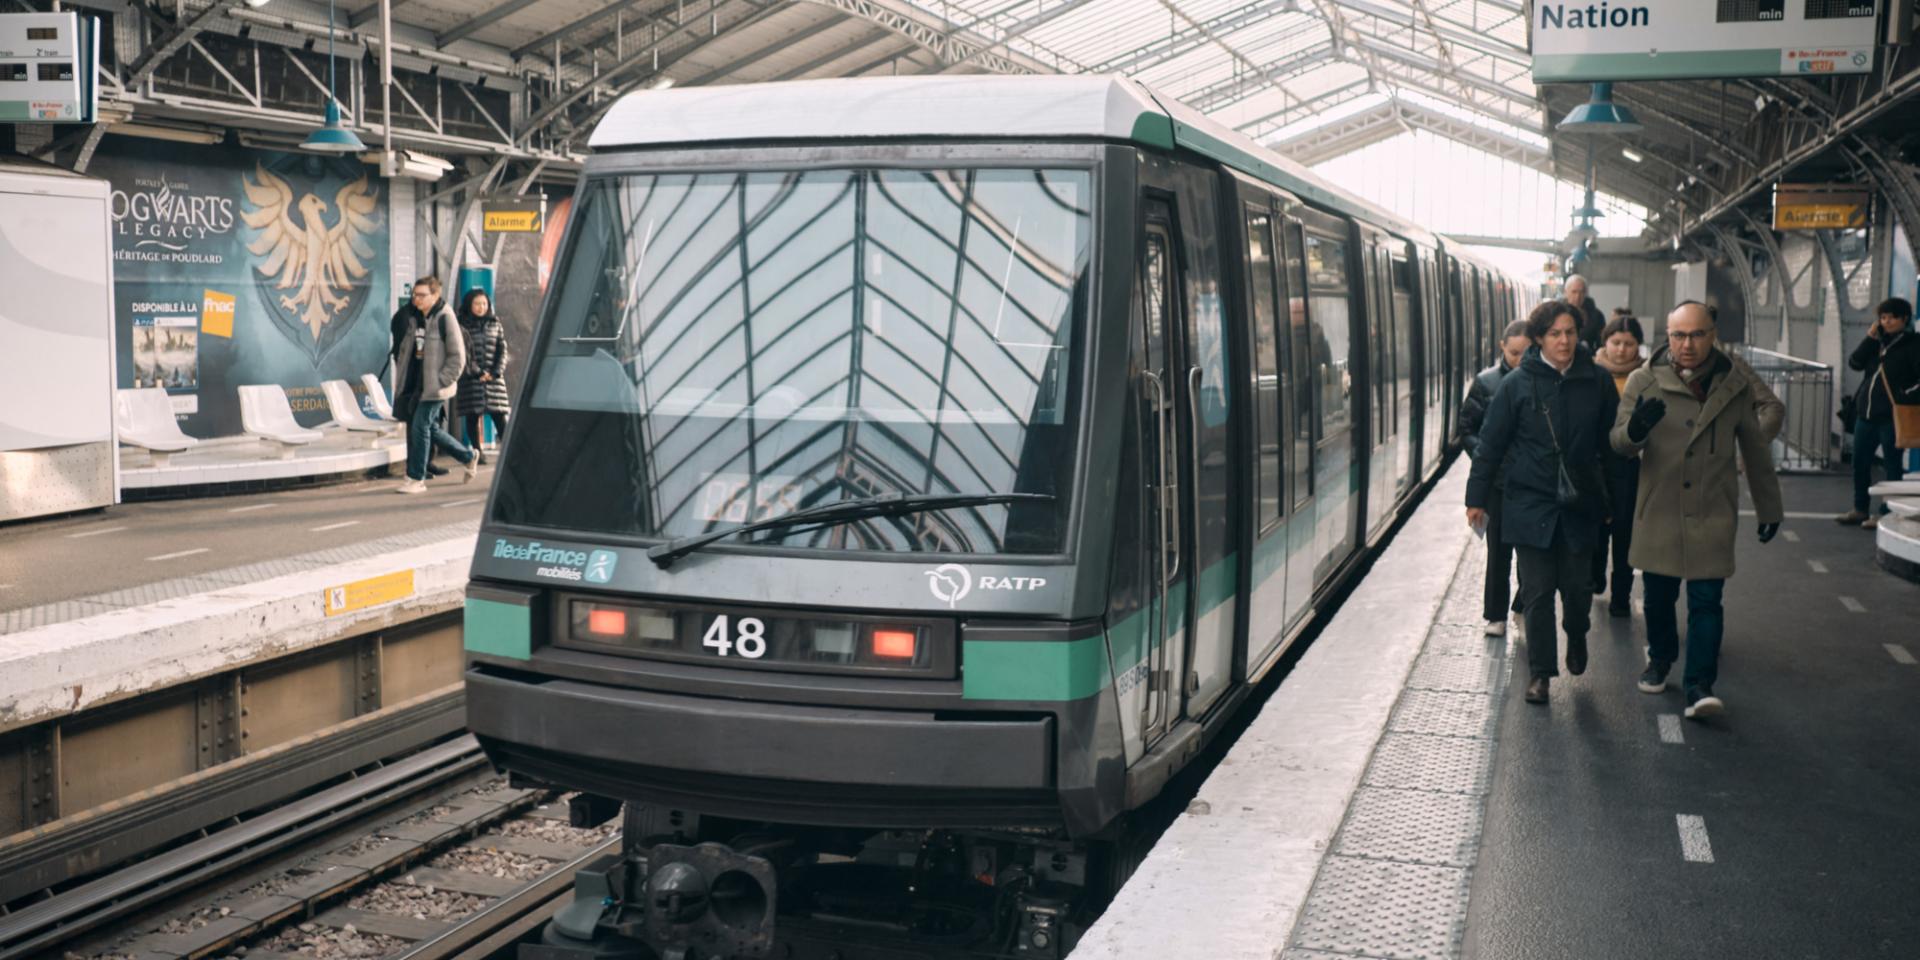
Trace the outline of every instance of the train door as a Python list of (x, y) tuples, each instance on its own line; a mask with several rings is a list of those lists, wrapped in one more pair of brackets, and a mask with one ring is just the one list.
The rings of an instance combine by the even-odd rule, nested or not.
[(1384, 256), (1379, 235), (1362, 229), (1362, 274), (1364, 287), (1365, 317), (1363, 350), (1367, 359), (1364, 369), (1367, 385), (1367, 433), (1365, 517), (1365, 539), (1369, 542), (1383, 530), (1392, 505), (1394, 444), (1392, 389), (1392, 325), (1385, 277)]
[(1287, 409), (1291, 414), (1285, 425), (1288, 438), (1288, 479), (1285, 491), (1290, 507), (1287, 534), (1285, 621), (1289, 628), (1309, 612), (1315, 587), (1316, 531), (1320, 521), (1316, 497), (1318, 446), (1316, 439), (1320, 418), (1316, 339), (1309, 320), (1308, 297), (1309, 284), (1304, 253), (1305, 237), (1301, 222), (1289, 217), (1281, 234), (1282, 295), (1286, 308), (1285, 368), (1290, 372)]
[(1360, 522), (1360, 475), (1355, 458), (1365, 455), (1361, 444), (1365, 430), (1355, 428), (1361, 400), (1353, 391), (1353, 337), (1363, 322), (1354, 317), (1356, 289), (1353, 265), (1359, 258), (1349, 258), (1350, 236), (1343, 222), (1303, 208), (1298, 215), (1306, 226), (1302, 239), (1307, 296), (1307, 314), (1316, 396), (1315, 408), (1319, 421), (1314, 432), (1313, 487), (1317, 520), (1314, 543), (1314, 587), (1317, 592), (1352, 554)]
[(1245, 245), (1241, 257), (1247, 320), (1241, 340), (1249, 360), (1245, 380), (1251, 400), (1251, 502), (1254, 514), (1247, 528), (1249, 631), (1246, 664), (1247, 676), (1255, 675), (1278, 649), (1293, 622), (1288, 599), (1291, 528), (1311, 525), (1297, 521), (1289, 492), (1288, 462), (1295, 453), (1289, 440), (1289, 407), (1293, 404), (1288, 358), (1291, 334), (1287, 319), (1286, 279), (1282, 271), (1281, 230), (1271, 197), (1261, 188), (1244, 183), (1239, 188)]
[(1144, 484), (1149, 490), (1141, 540), (1157, 547), (1147, 550), (1146, 591), (1151, 599), (1143, 605), (1147, 618), (1144, 696), (1141, 720), (1142, 741), (1147, 747), (1165, 733), (1174, 717), (1177, 687), (1170, 678), (1182, 675), (1190, 618), (1188, 580), (1189, 526), (1181, 492), (1188, 488), (1183, 469), (1181, 415), (1175, 384), (1181, 379), (1178, 280), (1171, 216), (1164, 202), (1148, 200), (1140, 242), (1131, 338), (1145, 415), (1139, 440)]
[(1411, 493), (1415, 479), (1413, 455), (1416, 442), (1413, 390), (1413, 372), (1416, 362), (1413, 332), (1418, 319), (1414, 309), (1411, 269), (1404, 241), (1389, 237), (1380, 257), (1384, 266), (1383, 286), (1390, 308), (1391, 334), (1389, 338), (1392, 376), (1389, 384), (1394, 434), (1392, 501), (1396, 504)]

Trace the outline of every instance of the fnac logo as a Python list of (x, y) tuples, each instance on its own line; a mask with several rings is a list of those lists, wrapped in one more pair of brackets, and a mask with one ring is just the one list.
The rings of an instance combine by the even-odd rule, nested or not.
[(236, 296), (209, 289), (204, 289), (203, 293), (200, 326), (202, 332), (208, 335), (226, 338), (231, 338), (236, 310)]

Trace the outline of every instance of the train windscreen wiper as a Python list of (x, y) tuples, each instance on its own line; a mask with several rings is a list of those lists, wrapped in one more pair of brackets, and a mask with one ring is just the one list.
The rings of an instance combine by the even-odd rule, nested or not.
[(748, 533), (800, 524), (836, 524), (877, 517), (889, 517), (942, 509), (1022, 502), (1034, 503), (1054, 501), (1053, 495), (1036, 493), (1006, 493), (1002, 494), (930, 494), (888, 495), (837, 502), (805, 509), (723, 530), (680, 538), (650, 548), (646, 555), (661, 569), (668, 568), (678, 559), (717, 541)]

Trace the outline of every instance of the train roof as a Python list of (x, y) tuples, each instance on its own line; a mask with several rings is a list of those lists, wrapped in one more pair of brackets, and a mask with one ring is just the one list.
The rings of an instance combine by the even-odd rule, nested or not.
[(1437, 246), (1437, 237), (1427, 229), (1333, 186), (1304, 167), (1173, 98), (1119, 74), (1040, 76), (960, 75), (923, 77), (844, 78), (682, 88), (630, 93), (614, 104), (588, 141), (595, 150), (755, 142), (896, 139), (1104, 139), (1191, 150), (1315, 203), (1365, 220), (1426, 246)]

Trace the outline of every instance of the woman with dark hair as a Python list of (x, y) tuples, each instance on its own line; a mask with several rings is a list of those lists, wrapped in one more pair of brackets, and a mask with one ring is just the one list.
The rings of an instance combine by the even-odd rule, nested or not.
[(1554, 619), (1556, 593), (1563, 607), (1563, 624), (1567, 637), (1566, 667), (1571, 675), (1582, 675), (1587, 663), (1586, 636), (1589, 628), (1591, 553), (1596, 547), (1601, 520), (1609, 508), (1602, 457), (1619, 398), (1611, 378), (1602, 375), (1579, 338), (1580, 312), (1561, 300), (1539, 304), (1527, 317), (1527, 333), (1532, 342), (1518, 369), (1501, 382), (1487, 410), (1466, 491), (1467, 519), (1477, 529), (1487, 523), (1495, 473), (1504, 467), (1505, 481), (1498, 536), (1517, 550), (1531, 680), (1524, 695), (1528, 703), (1545, 703), (1559, 658)]
[[(1488, 515), (1486, 534), (1487, 558), (1486, 580), (1483, 589), (1483, 613), (1486, 636), (1505, 636), (1509, 612), (1520, 613), (1523, 609), (1516, 594), (1510, 607), (1513, 547), (1499, 538), (1501, 492), (1504, 487), (1504, 471), (1496, 465), (1487, 511)], [(1480, 431), (1488, 407), (1500, 383), (1520, 365), (1531, 342), (1527, 335), (1526, 321), (1514, 321), (1504, 330), (1500, 344), (1501, 354), (1494, 364), (1479, 373), (1471, 383), (1460, 409), (1458, 424), (1462, 446), (1470, 458), (1478, 456)]]
[[(1913, 333), (1913, 306), (1902, 298), (1891, 298), (1878, 305), (1874, 326), (1849, 358), (1849, 367), (1863, 372), (1864, 377), (1855, 397), (1856, 416), (1853, 449), (1853, 510), (1836, 518), (1840, 524), (1875, 528), (1879, 518), (1869, 512), (1873, 462), (1884, 451), (1884, 470), (1888, 482), (1904, 479), (1900, 451), (1895, 445), (1894, 404), (1920, 403), (1920, 336)], [(1882, 502), (1878, 513), (1885, 514), (1889, 508)]]
[[(459, 315), (462, 333), (467, 343), (468, 365), (460, 378), (457, 411), (462, 419), (465, 441), (476, 452), (481, 451), (481, 417), (486, 416), (493, 420), (497, 442), (503, 443), (510, 403), (504, 375), (509, 353), (503, 326), (492, 310), (489, 296), (482, 289), (473, 289), (463, 297)], [(482, 452), (479, 463), (487, 460)]]
[[(1593, 594), (1609, 593), (1608, 612), (1613, 617), (1630, 617), (1633, 571), (1628, 561), (1631, 539), (1633, 510), (1637, 491), (1639, 468), (1638, 460), (1622, 456), (1612, 450), (1610, 444), (1603, 444), (1603, 451), (1610, 494), (1609, 514), (1599, 533), (1599, 541), (1592, 560)], [(1594, 358), (1596, 364), (1612, 377), (1617, 392), (1623, 392), (1627, 378), (1647, 362), (1642, 356), (1643, 332), (1637, 318), (1625, 313), (1614, 317), (1603, 329), (1601, 348)], [(1613, 567), (1611, 578), (1606, 575), (1610, 542)]]

